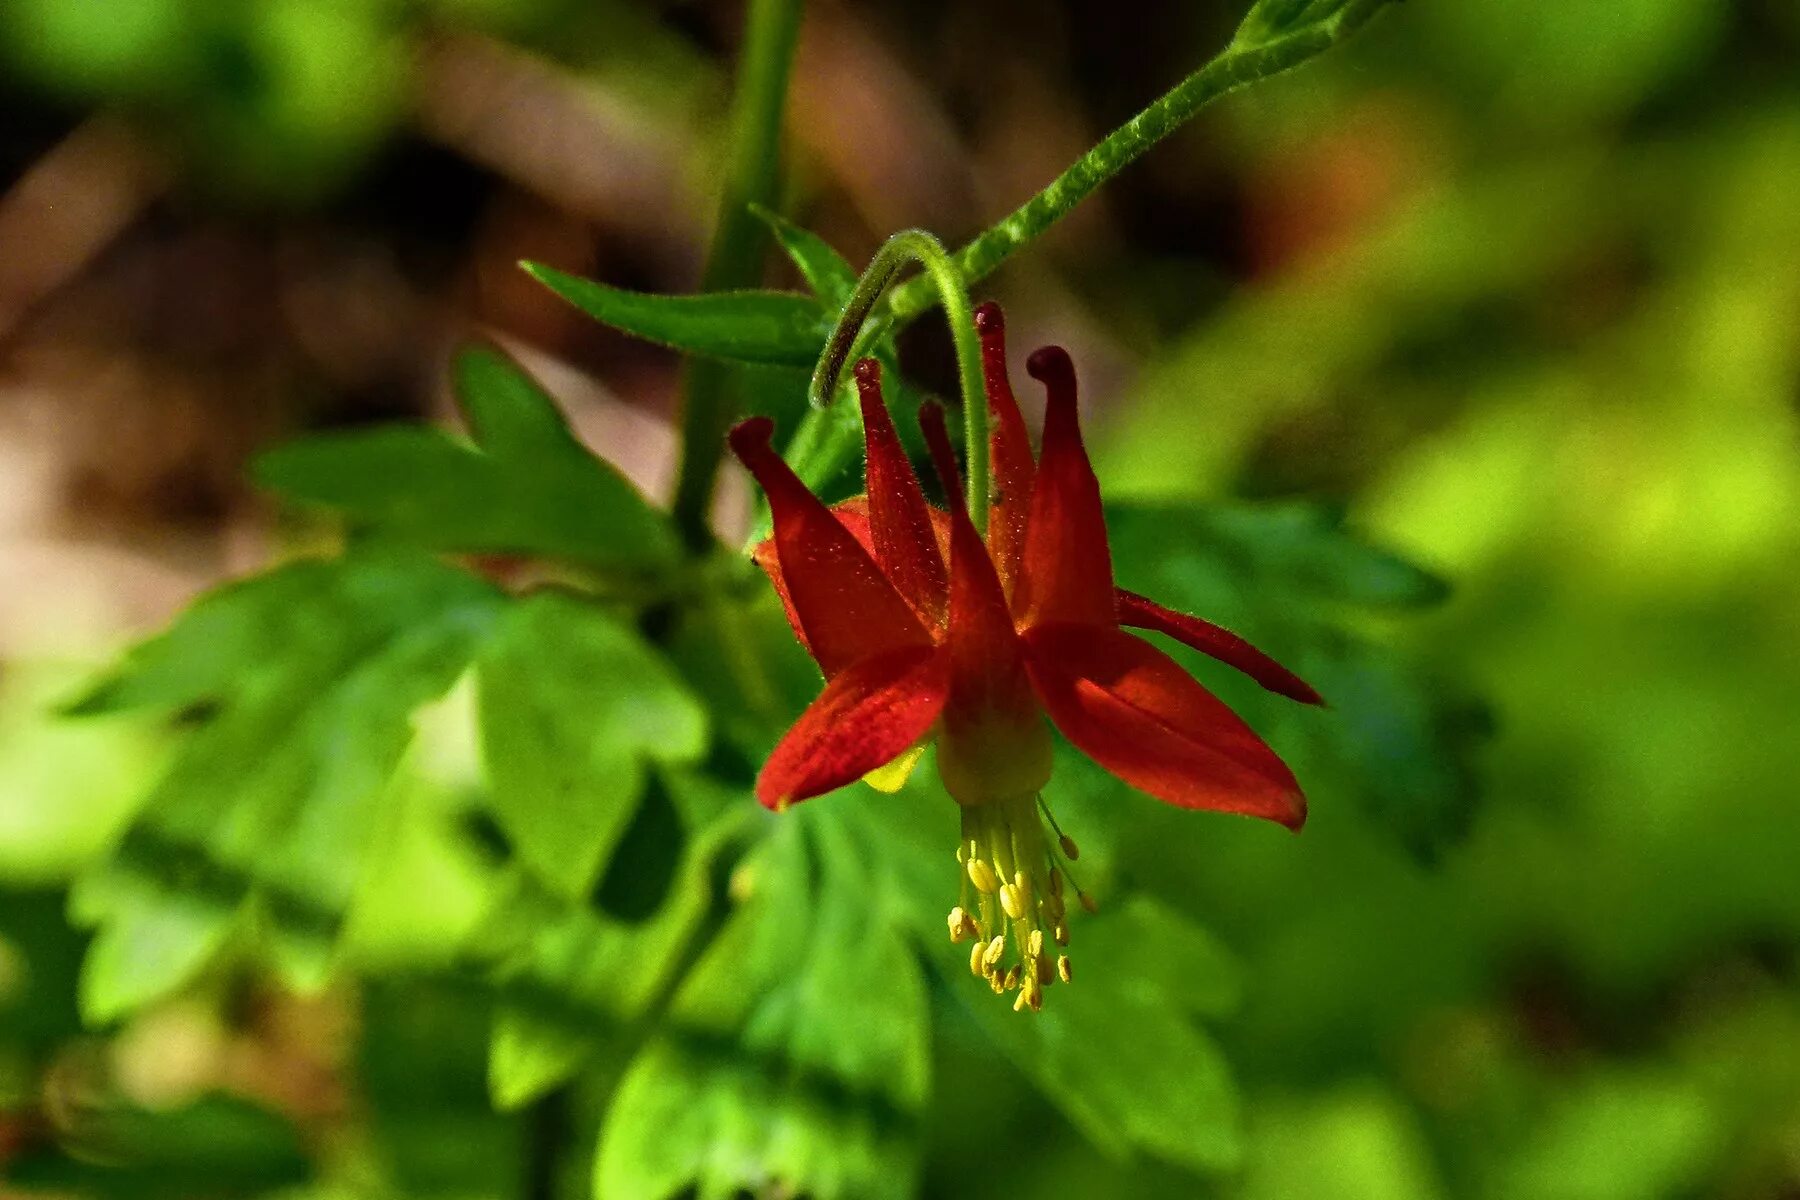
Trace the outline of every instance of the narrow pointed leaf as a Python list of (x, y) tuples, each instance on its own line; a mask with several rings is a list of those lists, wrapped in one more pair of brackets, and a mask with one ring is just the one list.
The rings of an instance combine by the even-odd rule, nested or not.
[(749, 1191), (837, 1200), (901, 1200), (916, 1193), (921, 1112), (929, 1091), (930, 1042), (925, 981), (893, 914), (881, 905), (833, 813), (816, 808), (790, 814), (738, 871), (751, 893), (685, 983), (659, 1033), (626, 1072), (602, 1126), (596, 1162), (596, 1194), (657, 1200), (678, 1195), (729, 1196)]
[(1258, 0), (1241, 23), (1232, 43), (1232, 50), (1254, 50), (1282, 38), (1309, 33), (1315, 33), (1335, 37), (1345, 32), (1345, 25), (1361, 24), (1375, 10), (1395, 0)]
[(740, 291), (686, 295), (657, 295), (616, 288), (528, 262), (524, 269), (566, 301), (602, 323), (645, 340), (706, 357), (734, 361), (810, 368), (821, 352), (829, 333), (829, 318), (816, 299), (796, 293), (768, 291)]
[(784, 251), (799, 270), (827, 312), (840, 312), (855, 287), (858, 273), (840, 253), (822, 238), (761, 205), (753, 205), (752, 210), (769, 228)]

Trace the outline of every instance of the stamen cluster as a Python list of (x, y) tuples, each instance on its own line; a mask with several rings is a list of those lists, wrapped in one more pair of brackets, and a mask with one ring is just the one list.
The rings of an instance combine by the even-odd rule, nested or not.
[[(1065, 905), (1066, 875), (1047, 843), (1039, 816), (1042, 800), (1034, 795), (962, 809), (962, 839), (956, 857), (963, 870), (961, 902), (948, 915), (951, 943), (972, 942), (969, 964), (972, 974), (987, 981), (997, 995), (1017, 990), (1014, 1009), (1041, 1010), (1045, 989), (1057, 981), (1072, 981), (1072, 960), (1062, 952), (1071, 942)], [(1072, 839), (1060, 834), (1059, 847), (1070, 861), (1080, 854)], [(1077, 888), (1078, 901), (1091, 913), (1096, 908), (1091, 898)]]

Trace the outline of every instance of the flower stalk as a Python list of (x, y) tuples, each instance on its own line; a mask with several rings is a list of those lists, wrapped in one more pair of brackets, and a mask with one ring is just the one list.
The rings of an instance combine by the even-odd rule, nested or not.
[[(732, 153), (721, 196), (718, 222), (703, 278), (703, 291), (720, 291), (753, 286), (759, 282), (767, 233), (751, 206), (773, 204), (777, 198), (782, 124), (803, 6), (802, 0), (750, 0), (732, 115)], [(672, 515), (686, 543), (701, 554), (714, 543), (709, 517), (726, 431), (736, 418), (736, 367), (698, 358), (689, 365), (684, 386), (681, 451)]]
[[(1220, 97), (1297, 67), (1343, 41), (1392, 0), (1353, 0), (1332, 17), (1262, 44), (1245, 46), (1235, 42), (1091, 148), (1031, 199), (953, 254), (954, 261), (968, 287), (982, 280), (1019, 249), (1036, 239), (1101, 186)], [(886, 315), (902, 325), (926, 311), (934, 299), (922, 282), (912, 282), (893, 292)]]
[(810, 383), (809, 402), (819, 411), (831, 406), (847, 363), (880, 335), (886, 324), (869, 318), (900, 272), (915, 262), (925, 270), (920, 283), (935, 289), (935, 299), (942, 305), (954, 344), (963, 403), (967, 504), (979, 528), (984, 530), (988, 509), (988, 423), (982, 359), (965, 277), (938, 238), (924, 230), (914, 229), (898, 232), (883, 244), (859, 279), (831, 335)]

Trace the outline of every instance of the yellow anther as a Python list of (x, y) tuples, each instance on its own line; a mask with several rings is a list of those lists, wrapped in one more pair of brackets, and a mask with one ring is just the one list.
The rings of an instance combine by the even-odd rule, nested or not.
[(1041, 929), (1034, 929), (1030, 932), (1027, 944), (1029, 957), (1034, 958), (1040, 957), (1043, 951), (1044, 936)]
[(949, 911), (948, 918), (948, 925), (950, 938), (953, 944), (958, 944), (968, 937), (967, 923), (969, 919), (964, 909), (958, 906)]
[(1059, 838), (1059, 843), (1065, 857), (1071, 862), (1079, 860), (1079, 848), (1073, 839), (1065, 834), (1061, 834)]
[(1070, 939), (1068, 927), (1062, 923), (1058, 923), (1053, 930), (1053, 938), (1058, 945), (1064, 947), (1068, 946)]
[(1098, 909), (1097, 902), (1088, 894), (1083, 891), (1078, 890), (1077, 895), (1080, 902), (1085, 911), (1091, 915), (1097, 913)]
[(1005, 990), (1012, 990), (1018, 987), (1020, 982), (1020, 973), (1019, 968), (1016, 964), (1008, 968), (1004, 978), (1004, 986)]
[(1042, 986), (1034, 973), (1025, 979), (1021, 992), (1027, 1004), (1035, 1011), (1041, 1010), (1043, 1002), (1043, 991)]
[(1070, 958), (1066, 955), (1060, 955), (1057, 960), (1056, 970), (1059, 977), (1065, 983), (1072, 983), (1072, 964)]
[(978, 977), (983, 976), (985, 971), (985, 962), (986, 944), (978, 943), (971, 948), (970, 959), (970, 969), (972, 974)]
[(1021, 990), (1013, 1005), (1013, 1012), (1021, 1012), (1027, 1003), (1026, 994)]
[(992, 867), (985, 860), (971, 857), (967, 864), (967, 873), (972, 884), (983, 894), (992, 894), (998, 891), (1002, 886)]
[(1031, 901), (1032, 889), (1030, 880), (1023, 870), (1015, 871), (1014, 886), (1016, 891), (1019, 895), (1021, 902), (1027, 904)]
[(987, 945), (983, 957), (984, 966), (991, 969), (997, 966), (1005, 951), (1005, 940), (1004, 935), (996, 935)]
[(999, 897), (1002, 908), (1008, 917), (1014, 920), (1023, 920), (1026, 910), (1025, 905), (1017, 889), (1011, 884), (1002, 884), (999, 889)]

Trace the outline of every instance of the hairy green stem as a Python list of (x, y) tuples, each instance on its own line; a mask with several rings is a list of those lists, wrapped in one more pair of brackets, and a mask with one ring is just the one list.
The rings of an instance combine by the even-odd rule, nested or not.
[[(1390, 0), (1353, 0), (1331, 18), (1262, 44), (1248, 47), (1233, 44), (1095, 146), (1029, 201), (958, 251), (953, 257), (967, 285), (983, 279), (1016, 251), (1039, 236), (1103, 184), (1219, 97), (1296, 67), (1344, 40)], [(909, 321), (929, 309), (936, 298), (923, 280), (909, 283), (893, 292), (886, 315), (899, 322)]]
[(844, 369), (856, 350), (877, 336), (880, 326), (868, 319), (898, 273), (914, 262), (925, 268), (919, 283), (929, 289), (944, 309), (955, 349), (963, 398), (968, 508), (979, 529), (985, 530), (988, 511), (988, 413), (979, 346), (972, 309), (964, 276), (936, 236), (915, 228), (896, 233), (885, 242), (862, 274), (826, 345), (811, 382), (809, 397), (814, 409), (824, 409), (832, 402)]
[[(782, 122), (803, 5), (801, 0), (750, 0), (732, 114), (732, 150), (722, 193), (720, 214), (703, 280), (703, 290), (713, 291), (752, 286), (759, 282), (768, 231), (752, 213), (751, 204), (774, 205), (778, 183)], [(713, 545), (709, 516), (726, 432), (736, 415), (737, 367), (700, 358), (690, 364), (686, 377), (682, 422), (681, 459), (672, 511), (676, 525), (689, 546), (702, 551)]]

